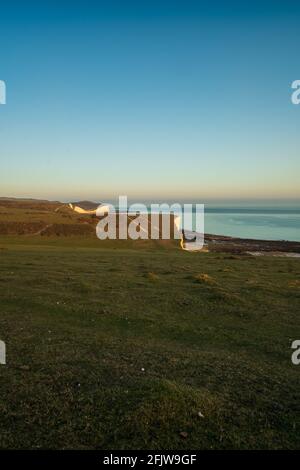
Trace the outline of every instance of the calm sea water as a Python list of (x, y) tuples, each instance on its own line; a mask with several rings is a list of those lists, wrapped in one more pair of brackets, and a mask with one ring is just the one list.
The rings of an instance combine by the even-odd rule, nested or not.
[(225, 235), (243, 238), (263, 239), (272, 240), (279, 240), (300, 241), (300, 209), (292, 208), (272, 208), (268, 207), (264, 208), (260, 207), (256, 208), (241, 207), (239, 208), (221, 207), (206, 207), (204, 220), (205, 222), (205, 232), (213, 234)]

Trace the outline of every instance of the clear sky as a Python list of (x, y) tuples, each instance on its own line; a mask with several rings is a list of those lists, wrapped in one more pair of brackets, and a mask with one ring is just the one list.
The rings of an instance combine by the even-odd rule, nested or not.
[(300, 198), (300, 106), (291, 105), (291, 83), (300, 77), (299, 55), (300, 37), (300, 3), (293, 1), (163, 1), (65, 1), (19, 1), (11, 0), (0, 5), (0, 79), (5, 80), (7, 88), (7, 104), (0, 107), (0, 196), (34, 197), (67, 200), (86, 199), (101, 200), (123, 194), (136, 198), (187, 198), (198, 199), (212, 197)]

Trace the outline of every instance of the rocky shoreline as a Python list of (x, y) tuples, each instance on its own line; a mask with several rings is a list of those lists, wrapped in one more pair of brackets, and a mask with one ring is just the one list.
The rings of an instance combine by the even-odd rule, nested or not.
[(205, 241), (210, 251), (218, 252), (219, 251), (240, 254), (246, 254), (261, 255), (265, 254), (274, 255), (282, 254), (283, 256), (300, 254), (300, 242), (287, 241), (283, 240), (267, 240), (245, 239), (219, 235), (205, 234)]

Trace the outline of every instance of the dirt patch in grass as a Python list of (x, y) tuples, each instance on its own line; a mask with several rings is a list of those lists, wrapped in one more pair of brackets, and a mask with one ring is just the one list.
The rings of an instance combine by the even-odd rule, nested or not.
[(195, 281), (200, 284), (207, 284), (211, 285), (216, 283), (215, 279), (211, 276), (205, 273), (201, 273), (194, 276)]
[(151, 281), (157, 281), (159, 280), (159, 276), (155, 273), (153, 272), (149, 272), (146, 274), (146, 278)]
[(293, 280), (289, 282), (289, 287), (292, 288), (300, 288), (300, 280)]

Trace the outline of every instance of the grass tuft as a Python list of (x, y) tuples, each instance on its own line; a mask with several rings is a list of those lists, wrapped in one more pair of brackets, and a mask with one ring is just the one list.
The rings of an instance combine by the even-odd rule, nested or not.
[(194, 280), (195, 279), (197, 283), (204, 284), (214, 284), (216, 283), (215, 279), (211, 276), (205, 273), (201, 273), (194, 276)]

